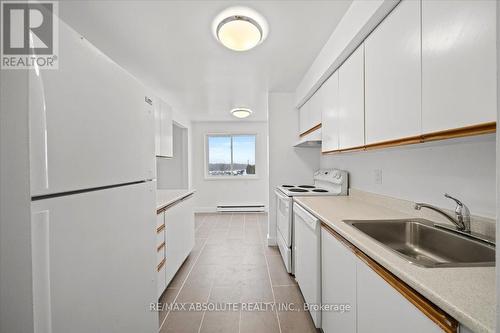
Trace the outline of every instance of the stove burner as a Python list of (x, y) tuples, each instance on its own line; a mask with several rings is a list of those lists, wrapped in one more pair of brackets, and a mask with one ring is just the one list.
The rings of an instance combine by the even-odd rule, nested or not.
[(297, 187), (309, 189), (315, 188), (315, 186), (309, 185), (300, 185)]
[(308, 190), (300, 188), (292, 188), (290, 189), (289, 190), (289, 191), (294, 192), (309, 192)]
[(328, 190), (320, 189), (314, 189), (311, 191), (316, 192), (324, 193), (329, 192)]
[(285, 184), (281, 186), (285, 188), (291, 188), (295, 186), (293, 185), (289, 185)]

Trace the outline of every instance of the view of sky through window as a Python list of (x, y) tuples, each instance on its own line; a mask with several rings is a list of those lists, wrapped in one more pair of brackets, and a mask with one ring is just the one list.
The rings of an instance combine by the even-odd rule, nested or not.
[(209, 176), (236, 176), (255, 175), (255, 153), (256, 135), (210, 135), (207, 137), (208, 155), (208, 172)]

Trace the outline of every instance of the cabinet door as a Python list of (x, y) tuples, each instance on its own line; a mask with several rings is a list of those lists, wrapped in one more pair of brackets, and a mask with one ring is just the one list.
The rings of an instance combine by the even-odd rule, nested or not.
[(316, 91), (314, 95), (311, 97), (310, 102), (311, 106), (309, 110), (310, 113), (309, 118), (309, 129), (321, 124), (322, 120), (322, 114), (321, 116), (322, 110), (322, 102), (323, 90), (321, 87), (320, 89)]
[(338, 120), (339, 132), (339, 148), (344, 149), (363, 146), (365, 142), (364, 113), (364, 47), (362, 44), (344, 63), (339, 70), (339, 99), (340, 103)]
[(368, 144), (421, 135), (421, 72), (420, 1), (402, 0), (399, 4), (365, 41), (365, 89), (366, 143)]
[(309, 119), (308, 118), (309, 114), (308, 109), (309, 111), (309, 105), (310, 101), (307, 101), (299, 110), (299, 134), (301, 134), (308, 130)]
[(155, 112), (155, 148), (156, 156), (161, 157), (173, 157), (173, 119), (172, 108), (164, 101), (160, 99), (156, 99), (154, 108)]
[(156, 269), (157, 271), (157, 298), (159, 299), (165, 290), (167, 286), (166, 275), (166, 262), (164, 258), (163, 260)]
[(437, 332), (442, 332), (441, 328), (426, 316), (363, 262), (357, 259), (357, 333), (386, 332), (390, 333), (395, 332), (418, 333), (424, 332), (429, 333)]
[(356, 256), (335, 238), (323, 227), (321, 233), (322, 273), (322, 304), (348, 304), (352, 307), (349, 312), (322, 311), (322, 328), (325, 333), (334, 333), (338, 332), (347, 333), (356, 333)]
[(422, 5), (422, 119), (423, 132), (427, 133), (456, 128), (488, 122), (496, 121), (496, 1), (463, 0), (459, 1), (435, 1), (423, 0)]
[(156, 98), (153, 101), (154, 116), (155, 122), (155, 156), (161, 156), (161, 147), (160, 149), (161, 143), (161, 115), (160, 100)]
[(166, 283), (168, 284), (189, 254), (194, 246), (194, 203), (191, 197), (183, 200), (165, 211), (166, 241)]
[(165, 235), (164, 212), (157, 214), (155, 232), (156, 230), (156, 242), (155, 246), (156, 254), (156, 263), (155, 268), (157, 272), (157, 293), (158, 299), (162, 294), (166, 287), (166, 276), (165, 261), (166, 263), (165, 250), (166, 249), (165, 242), (166, 242)]
[(323, 92), (322, 115), (322, 152), (326, 152), (340, 149), (339, 148), (339, 133), (338, 124), (339, 102), (339, 85), (338, 70), (322, 85)]
[(161, 121), (161, 129), (160, 148), (160, 152), (161, 156), (166, 157), (173, 157), (173, 121), (172, 108), (166, 103), (163, 100), (161, 103), (161, 113), (160, 117)]

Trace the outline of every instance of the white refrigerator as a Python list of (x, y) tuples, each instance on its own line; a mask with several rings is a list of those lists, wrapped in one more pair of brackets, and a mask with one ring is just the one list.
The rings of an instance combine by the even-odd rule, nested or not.
[(59, 70), (31, 70), (29, 80), (30, 172), (31, 204), (31, 230), (34, 332), (75, 333), (77, 332), (157, 332), (157, 313), (150, 311), (150, 303), (156, 302), (155, 195), (154, 120), (146, 89), (134, 78), (67, 25), (59, 21)]

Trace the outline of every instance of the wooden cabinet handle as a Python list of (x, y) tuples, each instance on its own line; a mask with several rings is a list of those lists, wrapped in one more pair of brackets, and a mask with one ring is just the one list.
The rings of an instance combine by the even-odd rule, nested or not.
[(159, 233), (165, 229), (165, 224), (160, 225), (162, 226), (157, 227), (156, 232)]
[(157, 268), (157, 272), (159, 272), (165, 264), (166, 260), (165, 258), (159, 263), (161, 264), (158, 264)]
[(322, 124), (320, 123), (307, 130), (302, 133), (299, 134), (299, 137), (302, 137), (307, 135), (321, 128), (322, 126)]

